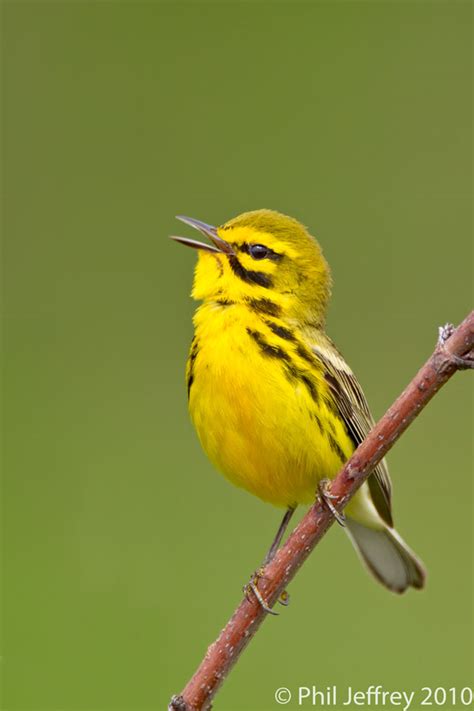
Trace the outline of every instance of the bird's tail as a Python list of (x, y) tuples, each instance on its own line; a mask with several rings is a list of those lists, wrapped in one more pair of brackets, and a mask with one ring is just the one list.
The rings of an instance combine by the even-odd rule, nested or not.
[(402, 593), (410, 586), (420, 589), (424, 587), (426, 576), (424, 566), (399, 535), (396, 530), (387, 526), (384, 530), (377, 530), (366, 527), (347, 517), (347, 525), (346, 529), (359, 555), (371, 573), (384, 585), (393, 592)]

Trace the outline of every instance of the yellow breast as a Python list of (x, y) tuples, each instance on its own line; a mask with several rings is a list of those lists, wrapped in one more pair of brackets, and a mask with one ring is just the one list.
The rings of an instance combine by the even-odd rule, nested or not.
[(354, 448), (334, 407), (321, 365), (296, 329), (269, 314), (255, 313), (246, 305), (209, 302), (199, 308), (195, 317), (196, 330), (187, 368), (190, 413), (203, 447), (212, 462), (228, 479), (264, 500), (282, 506), (312, 502), (319, 479), (334, 476)]

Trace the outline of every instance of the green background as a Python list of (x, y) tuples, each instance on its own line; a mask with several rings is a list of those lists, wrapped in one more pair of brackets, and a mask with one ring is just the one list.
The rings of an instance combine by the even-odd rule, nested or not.
[[(4, 504), (4, 709), (11, 711), (139, 711), (164, 708), (170, 695), (179, 691), (239, 600), (241, 586), (261, 560), (281, 513), (231, 486), (216, 474), (200, 449), (187, 414), (183, 369), (192, 332), (190, 290), (195, 254), (167, 240), (170, 233), (193, 235), (173, 217), (181, 212), (217, 224), (245, 210), (269, 206), (300, 218), (319, 238), (335, 275), (328, 330), (359, 376), (376, 416), (381, 415), (432, 351), (440, 324), (462, 319), (471, 305), (471, 216), (471, 3), (445, 2), (219, 3), (3, 2), (4, 298), (5, 451)], [(291, 606), (266, 622), (217, 697), (214, 708), (229, 711), (275, 711), (275, 688), (337, 684), (340, 691), (380, 683), (390, 690), (416, 690), (423, 686), (462, 687), (472, 683), (472, 470), (469, 374), (456, 375), (390, 453), (397, 527), (428, 565), (427, 591), (397, 598), (375, 584), (363, 570), (341, 529), (332, 529), (291, 586)]]

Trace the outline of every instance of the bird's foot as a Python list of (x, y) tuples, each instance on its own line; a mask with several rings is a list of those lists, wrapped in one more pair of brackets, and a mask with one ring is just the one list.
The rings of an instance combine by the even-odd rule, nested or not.
[[(449, 353), (450, 360), (455, 364), (458, 369), (474, 369), (474, 358), (471, 350), (471, 353), (464, 357), (460, 357), (454, 354)], [(438, 347), (444, 350), (444, 346), (451, 336), (455, 329), (453, 325), (448, 323), (439, 328)]]
[(249, 582), (244, 586), (243, 591), (248, 601), (250, 601), (250, 594), (253, 593), (263, 610), (269, 614), (276, 616), (279, 614), (274, 611), (269, 607), (258, 588), (258, 581), (262, 578), (264, 578), (264, 567), (261, 567), (254, 572), (251, 577)]
[(451, 336), (455, 329), (453, 324), (447, 323), (443, 326), (440, 326), (438, 330), (439, 335), (438, 338), (438, 344), (442, 347)]
[(330, 487), (330, 479), (322, 479), (319, 483), (317, 492), (318, 496), (321, 501), (329, 510), (333, 515), (337, 522), (343, 527), (345, 527), (346, 523), (345, 515), (337, 510), (332, 502), (332, 501), (337, 499), (338, 497), (331, 494), (329, 489)]
[[(258, 583), (260, 579), (265, 577), (264, 572), (265, 568), (261, 567), (253, 573), (249, 582), (244, 586), (243, 591), (247, 599), (250, 600), (250, 595), (252, 592), (255, 597), (264, 611), (271, 615), (278, 616), (279, 613), (271, 609), (266, 602), (259, 589), (258, 588)], [(288, 606), (290, 599), (289, 593), (285, 590), (279, 595), (278, 602), (284, 606)]]

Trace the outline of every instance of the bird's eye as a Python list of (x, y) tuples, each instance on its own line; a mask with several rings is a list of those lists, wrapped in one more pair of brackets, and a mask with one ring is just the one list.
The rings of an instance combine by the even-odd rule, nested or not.
[(265, 246), (261, 244), (253, 244), (249, 246), (249, 252), (252, 258), (256, 260), (262, 260), (268, 256), (270, 250)]

